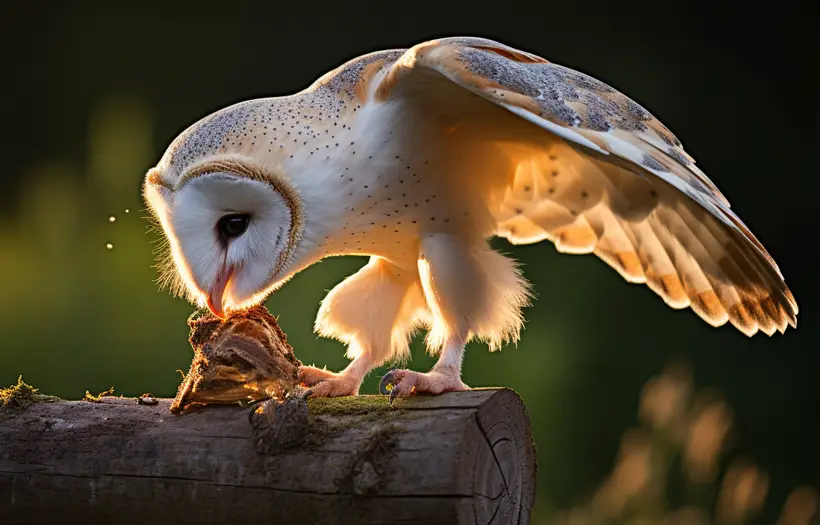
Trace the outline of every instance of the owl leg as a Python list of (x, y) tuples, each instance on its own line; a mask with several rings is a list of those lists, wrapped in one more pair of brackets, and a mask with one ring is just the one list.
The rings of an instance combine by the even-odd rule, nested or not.
[(372, 257), (368, 264), (333, 289), (323, 300), (315, 324), (315, 331), (325, 337), (335, 338), (347, 344), (347, 356), (353, 360), (342, 372), (332, 372), (314, 367), (302, 366), (299, 380), (311, 388), (313, 397), (330, 397), (357, 395), (362, 381), (369, 371), (391, 358), (409, 356), (409, 336), (426, 311), (424, 299), (414, 267), (404, 268), (379, 257)]
[(460, 375), (465, 344), (474, 337), (488, 342), (491, 349), (498, 349), (508, 340), (517, 340), (523, 321), (520, 309), (528, 303), (529, 294), (528, 286), (513, 261), (490, 249), (484, 242), (470, 243), (448, 234), (429, 235), (422, 240), (418, 264), (421, 284), (431, 315), (430, 330), (427, 339), (428, 349), (433, 353), (440, 352), (439, 360), (429, 372), (421, 373), (408, 370), (393, 370), (382, 379), (380, 390), (383, 394), (389, 390), (391, 400), (415, 393), (439, 394), (443, 392), (469, 390), (468, 386), (462, 382)]

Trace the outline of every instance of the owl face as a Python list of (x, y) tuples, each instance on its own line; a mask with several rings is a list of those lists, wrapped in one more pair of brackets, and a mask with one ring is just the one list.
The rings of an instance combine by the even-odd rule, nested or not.
[(292, 247), (293, 207), (273, 184), (239, 171), (234, 172), (218, 167), (212, 170), (205, 168), (193, 173), (184, 174), (173, 187), (163, 182), (157, 171), (149, 172), (144, 185), (144, 195), (149, 208), (158, 221), (169, 243), (170, 267), (165, 270), (177, 272), (174, 278), (192, 302), (208, 307), (216, 316), (225, 317), (228, 310), (246, 307), (261, 301), (273, 289), (285, 270), (287, 255)]

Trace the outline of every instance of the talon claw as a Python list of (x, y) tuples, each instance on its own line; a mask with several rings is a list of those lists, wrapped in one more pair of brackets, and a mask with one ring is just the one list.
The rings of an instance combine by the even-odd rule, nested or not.
[(251, 424), (253, 424), (253, 416), (254, 416), (259, 405), (265, 402), (266, 401), (265, 399), (261, 399), (253, 402), (248, 405), (250, 409), (248, 413), (248, 419)]
[(397, 389), (393, 388), (392, 388), (390, 392), (388, 402), (389, 400), (389, 405), (392, 407), (395, 400), (398, 396)]
[(393, 396), (392, 393), (395, 389), (394, 378), (394, 371), (390, 371), (382, 377), (379, 386), (379, 393), (384, 395), (391, 394), (391, 405), (392, 403)]

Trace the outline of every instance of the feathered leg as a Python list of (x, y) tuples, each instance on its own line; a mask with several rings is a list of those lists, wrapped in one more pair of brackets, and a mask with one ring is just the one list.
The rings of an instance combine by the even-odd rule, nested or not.
[(420, 244), (419, 276), (426, 301), (431, 314), (430, 331), (427, 338), (428, 349), (432, 353), (440, 352), (439, 360), (427, 374), (405, 370), (393, 370), (384, 377), (380, 388), (383, 392), (389, 388), (391, 399), (415, 393), (439, 394), (443, 392), (469, 390), (460, 377), (465, 344), (474, 337), (486, 341), (492, 350), (499, 349), (507, 340), (517, 340), (523, 321), (521, 310), (528, 302), (529, 294), (528, 287), (513, 261), (490, 249), (484, 242), (470, 243), (448, 234), (433, 234), (425, 237)]
[(325, 337), (335, 338), (347, 344), (347, 356), (353, 360), (343, 371), (336, 373), (304, 365), (300, 372), (300, 380), (311, 388), (313, 397), (357, 395), (362, 381), (369, 371), (391, 358), (405, 358), (409, 353), (409, 339), (417, 324), (425, 319), (426, 307), (415, 267), (404, 269), (379, 257), (372, 257), (367, 265), (335, 287), (323, 300), (315, 324), (315, 331)]

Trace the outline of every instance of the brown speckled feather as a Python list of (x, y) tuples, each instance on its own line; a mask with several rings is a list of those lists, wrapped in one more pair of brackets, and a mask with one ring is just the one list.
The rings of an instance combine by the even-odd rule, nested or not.
[[(550, 239), (562, 253), (595, 253), (630, 282), (645, 283), (673, 308), (690, 308), (715, 327), (729, 322), (748, 335), (784, 331), (787, 325), (795, 326), (798, 307), (775, 262), (754, 235), (731, 210), (729, 203), (712, 181), (698, 168), (674, 134), (644, 108), (613, 88), (589, 76), (484, 38), (448, 38), (422, 43), (406, 51), (390, 51), (351, 62), (318, 82), (353, 98), (371, 93), (376, 102), (385, 102), (407, 91), (409, 85), (431, 99), (436, 89), (417, 72), (432, 71), (470, 92), (547, 131), (541, 146), (509, 145), (510, 154), (519, 165), (503, 199), (497, 205), (498, 234), (517, 244)], [(378, 69), (367, 68), (378, 60)]]

